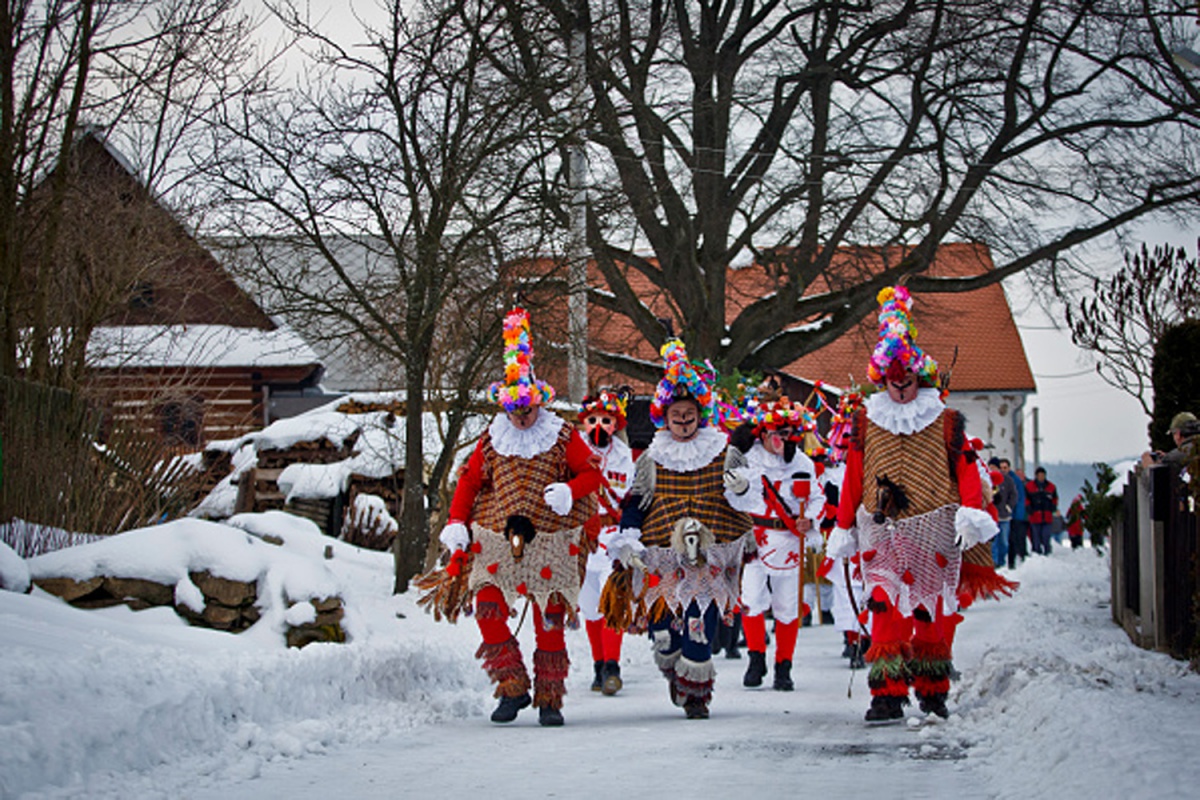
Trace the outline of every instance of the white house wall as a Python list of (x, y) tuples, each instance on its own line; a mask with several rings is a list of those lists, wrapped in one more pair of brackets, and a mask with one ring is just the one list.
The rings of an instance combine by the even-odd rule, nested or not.
[(988, 459), (993, 456), (1009, 459), (1016, 468), (1024, 465), (1023, 436), (1019, 427), (1027, 394), (1017, 392), (1005, 393), (957, 392), (951, 391), (947, 404), (965, 414), (967, 435), (984, 439), (992, 448), (983, 452)]

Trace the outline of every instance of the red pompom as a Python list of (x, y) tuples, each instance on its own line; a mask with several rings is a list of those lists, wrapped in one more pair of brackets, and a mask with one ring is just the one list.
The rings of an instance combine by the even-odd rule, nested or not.
[(471, 543), (469, 547), (472, 553), (477, 554), (481, 553), (482, 547), (480, 542), (476, 541)]
[(569, 545), (569, 554), (572, 556), (576, 556), (580, 553), (580, 548), (575, 544), (573, 543)]
[(486, 570), (491, 574), (496, 574), (498, 570), (499, 566), (498, 562), (494, 562), (494, 563), (487, 565)]
[(902, 581), (906, 584), (911, 585), (915, 583), (915, 578), (909, 569), (905, 571), (902, 577)]
[(515, 587), (517, 592), (522, 595), (526, 595), (528, 591), (527, 585), (523, 582)]
[(650, 587), (657, 587), (661, 582), (661, 576), (657, 574), (649, 574), (648, 577), (648, 583)]
[(551, 580), (553, 573), (549, 566), (545, 566), (539, 573), (542, 579), (547, 580)]
[(941, 553), (939, 552), (935, 554), (935, 560), (939, 568), (945, 568), (948, 563), (948, 559)]
[(877, 554), (876, 550), (872, 549), (862, 553), (862, 557), (863, 561), (870, 562)]

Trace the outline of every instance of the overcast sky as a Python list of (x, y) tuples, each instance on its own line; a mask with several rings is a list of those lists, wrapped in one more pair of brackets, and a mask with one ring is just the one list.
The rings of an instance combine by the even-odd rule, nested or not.
[[(1073, 344), (1065, 330), (1054, 330), (1050, 319), (1035, 306), (1021, 307), (1020, 291), (1006, 283), (1006, 288), (1038, 390), (1026, 403), (1026, 456), (1030, 464), (1037, 460), (1033, 440), (1033, 407), (1039, 408), (1040, 458), (1042, 462), (1111, 462), (1139, 454), (1148, 447), (1147, 419), (1136, 400), (1106, 383), (1094, 372), (1095, 359)], [(1137, 236), (1151, 248), (1164, 243), (1185, 247), (1190, 255), (1195, 255), (1200, 224), (1188, 230), (1169, 224), (1146, 225)], [(1114, 264), (1120, 264), (1122, 256), (1116, 252)]]

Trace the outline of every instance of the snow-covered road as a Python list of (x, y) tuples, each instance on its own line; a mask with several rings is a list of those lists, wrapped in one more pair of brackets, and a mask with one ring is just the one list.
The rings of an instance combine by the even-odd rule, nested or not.
[[(5, 643), (0, 682), (0, 798), (186, 797), (196, 800), (308, 797), (634, 798), (667, 793), (719, 797), (762, 794), (984, 798), (1083, 797), (1192, 797), (1200, 779), (1200, 677), (1166, 656), (1136, 649), (1110, 620), (1106, 561), (1087, 549), (1028, 562), (1014, 572), (1022, 587), (1014, 599), (974, 606), (959, 630), (955, 660), (964, 677), (952, 688), (950, 720), (911, 731), (904, 726), (865, 728), (861, 718), (869, 702), (864, 671), (855, 674), (852, 699), (839, 634), (828, 626), (801, 630), (793, 694), (741, 688), (745, 660), (720, 659), (711, 720), (689, 721), (669, 701), (643, 638), (626, 638), (623, 666), (626, 687), (614, 698), (589, 692), (591, 665), (582, 630), (567, 635), (573, 663), (563, 729), (541, 729), (532, 709), (508, 727), (490, 724), (491, 691), (472, 656), (478, 643), (474, 622), (437, 623), (416, 608), (412, 596), (390, 597), (385, 562), (337, 557), (358, 610), (353, 643), (287, 650), (273, 642), (188, 628), (165, 612), (78, 612), (39, 592), (29, 596), (0, 592), (0, 640)], [(527, 654), (532, 645), (528, 621), (520, 636)]]

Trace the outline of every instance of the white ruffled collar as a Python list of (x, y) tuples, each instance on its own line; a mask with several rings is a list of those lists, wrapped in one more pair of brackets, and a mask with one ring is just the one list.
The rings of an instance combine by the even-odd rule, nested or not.
[(505, 413), (498, 413), (489, 425), (488, 431), (490, 435), (493, 449), (501, 456), (531, 458), (549, 450), (556, 443), (561, 429), (565, 423), (562, 418), (545, 408), (541, 408), (533, 425), (527, 429), (518, 429), (509, 420)]
[(873, 422), (891, 433), (899, 435), (909, 435), (919, 432), (935, 422), (945, 407), (936, 388), (921, 388), (913, 401), (902, 404), (894, 402), (884, 390), (871, 395), (865, 402), (867, 417)]
[(644, 455), (649, 457), (659, 465), (674, 472), (692, 472), (709, 465), (726, 447), (728, 440), (725, 434), (712, 427), (700, 427), (695, 437), (685, 442), (676, 441), (667, 430), (658, 430)]
[(747, 463), (750, 468), (765, 473), (784, 470), (791, 471), (808, 469), (811, 475), (812, 463), (798, 445), (791, 461), (785, 461), (782, 455), (770, 453), (761, 443), (756, 441), (746, 454)]

